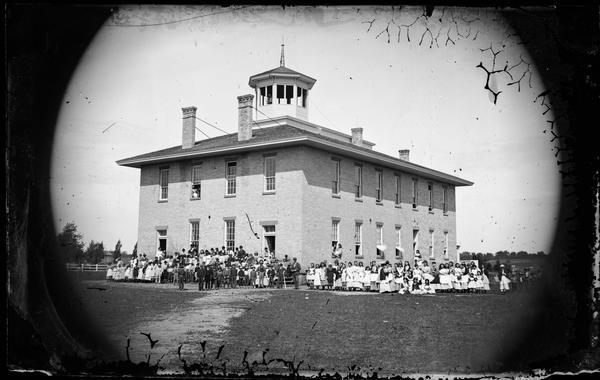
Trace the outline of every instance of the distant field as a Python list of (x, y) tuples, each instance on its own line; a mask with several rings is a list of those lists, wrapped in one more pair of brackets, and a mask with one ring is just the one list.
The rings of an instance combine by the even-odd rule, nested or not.
[[(505, 368), (507, 355), (514, 347), (514, 340), (539, 312), (530, 292), (507, 294), (438, 294), (429, 296), (298, 290), (279, 290), (229, 289), (200, 293), (188, 284), (189, 291), (180, 292), (172, 285), (109, 283), (102, 281), (82, 281), (80, 299), (96, 317), (98, 326), (118, 349), (119, 358), (124, 358), (126, 336), (131, 338), (131, 356), (134, 361), (144, 361), (149, 352), (148, 339), (139, 332), (150, 332), (159, 341), (151, 352), (153, 361), (164, 355), (161, 363), (169, 370), (182, 370), (176, 349), (181, 345), (182, 356), (188, 363), (209, 360), (227, 364), (227, 371), (244, 372), (250, 365), (256, 371), (286, 371), (284, 362), (274, 360), (267, 366), (261, 364), (265, 350), (265, 362), (278, 358), (301, 363), (300, 370), (348, 371), (354, 365), (369, 372), (389, 373), (487, 373)], [(225, 345), (216, 361), (220, 345)]]

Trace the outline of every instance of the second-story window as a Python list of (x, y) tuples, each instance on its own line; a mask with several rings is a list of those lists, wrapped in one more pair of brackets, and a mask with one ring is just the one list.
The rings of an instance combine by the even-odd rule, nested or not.
[(361, 198), (362, 196), (362, 166), (358, 165), (355, 165), (355, 172), (354, 189), (355, 197), (357, 198)]
[(443, 186), (442, 191), (443, 189), (443, 202), (442, 207), (444, 215), (448, 210), (447, 199), (447, 193), (448, 191), (446, 186)]
[(169, 169), (167, 168), (161, 168), (159, 172), (159, 200), (167, 200), (168, 198)]
[(191, 193), (191, 199), (200, 199), (201, 197), (201, 166), (199, 165), (194, 165), (192, 166), (191, 177), (192, 186)]
[(418, 196), (418, 182), (417, 178), (412, 178), (412, 204), (413, 208), (417, 208)]
[(383, 174), (381, 170), (376, 170), (376, 200), (377, 202), (381, 202), (383, 198)]
[(275, 177), (276, 173), (276, 156), (266, 156), (264, 159), (264, 167), (265, 189), (266, 192), (271, 192), (275, 191), (276, 187)]
[(333, 173), (332, 174), (332, 194), (339, 194), (340, 190), (340, 161), (337, 159), (333, 159), (332, 166)]
[(433, 209), (433, 185), (432, 183), (428, 183), (428, 192), (429, 206), (428, 204), (429, 211), (432, 211)]
[(396, 175), (395, 178), (395, 186), (396, 190), (395, 195), (395, 203), (396, 205), (400, 205), (401, 203), (401, 179), (400, 175)]
[(230, 161), (226, 163), (226, 195), (235, 195), (236, 193), (236, 182), (237, 166), (237, 162), (233, 161)]

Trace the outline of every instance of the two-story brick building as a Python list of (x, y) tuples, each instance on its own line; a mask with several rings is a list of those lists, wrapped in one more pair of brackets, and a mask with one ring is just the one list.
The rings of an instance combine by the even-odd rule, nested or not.
[(362, 138), (362, 128), (352, 128), (350, 135), (308, 122), (308, 96), (316, 80), (288, 68), (282, 62), (280, 67), (250, 77), (249, 84), (255, 94), (239, 96), (238, 133), (196, 141), (196, 107), (183, 108), (182, 145), (121, 160), (117, 164), (141, 169), (138, 238), (138, 251), (153, 256), (159, 247), (170, 253), (194, 246), (200, 248), (243, 246), (248, 252), (261, 251), (266, 247), (275, 250), (277, 256), (297, 257), (303, 265), (331, 258), (332, 247), (342, 244), (343, 260), (412, 260), (417, 248), (424, 258), (439, 262), (457, 259), (455, 190), (457, 186), (470, 186), (471, 182), (410, 162), (407, 150), (399, 150), (399, 158), (373, 151), (374, 144)]

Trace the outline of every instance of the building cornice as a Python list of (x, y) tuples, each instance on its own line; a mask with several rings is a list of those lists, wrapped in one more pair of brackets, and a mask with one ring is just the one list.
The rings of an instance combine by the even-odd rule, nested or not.
[(310, 136), (299, 136), (301, 137), (288, 138), (271, 141), (210, 149), (199, 151), (184, 151), (172, 154), (155, 157), (122, 159), (116, 162), (120, 166), (139, 168), (145, 165), (162, 163), (171, 161), (192, 159), (210, 156), (230, 155), (243, 152), (298, 145), (306, 145), (356, 159), (385, 167), (391, 169), (414, 174), (458, 186), (472, 186), (473, 182), (410, 162), (398, 159), (375, 152), (351, 147), (332, 141), (327, 141)]

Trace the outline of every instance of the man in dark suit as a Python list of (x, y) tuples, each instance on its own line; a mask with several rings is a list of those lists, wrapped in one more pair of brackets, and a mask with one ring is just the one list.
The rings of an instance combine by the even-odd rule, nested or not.
[(295, 290), (299, 288), (299, 276), (301, 268), (300, 264), (297, 262), (297, 258), (294, 257), (291, 266), (291, 271), (294, 283)]
[(198, 266), (196, 267), (196, 271), (198, 279), (198, 288), (200, 291), (205, 290), (205, 286), (206, 268), (203, 262), (200, 262)]
[(206, 266), (205, 283), (205, 290), (210, 290), (212, 289), (213, 275), (213, 269), (211, 265), (207, 265), (209, 266)]

